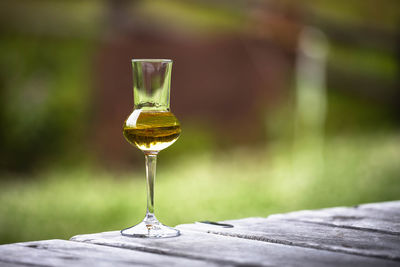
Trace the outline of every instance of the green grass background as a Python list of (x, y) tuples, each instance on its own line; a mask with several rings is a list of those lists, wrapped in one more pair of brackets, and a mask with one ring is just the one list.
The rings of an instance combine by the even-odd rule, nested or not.
[[(272, 213), (278, 213), (301, 209), (310, 209), (400, 199), (400, 164), (400, 134), (396, 132), (382, 134), (342, 136), (326, 140), (322, 150), (317, 145), (295, 146), (286, 142), (267, 147), (239, 148), (212, 153), (185, 154), (165, 163), (162, 152), (159, 156), (155, 203), (157, 217), (166, 224), (174, 225), (202, 220), (214, 221), (254, 216), (267, 216)], [(97, 168), (83, 166), (68, 169), (58, 168), (42, 173), (29, 180), (13, 175), (0, 180), (0, 243), (57, 238), (67, 239), (76, 234), (89, 233), (121, 229), (139, 222), (144, 215), (146, 203), (145, 194), (144, 167), (123, 173), (108, 172)]]

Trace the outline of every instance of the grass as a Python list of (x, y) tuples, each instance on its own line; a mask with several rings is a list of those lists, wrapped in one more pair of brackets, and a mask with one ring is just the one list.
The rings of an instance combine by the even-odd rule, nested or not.
[[(400, 193), (400, 148), (400, 133), (352, 136), (332, 138), (326, 141), (323, 150), (315, 145), (297, 145), (295, 151), (290, 144), (277, 143), (268, 147), (248, 148), (237, 148), (223, 152), (179, 156), (168, 164), (163, 164), (163, 153), (159, 157), (156, 187), (156, 213), (160, 220), (169, 225), (173, 225), (203, 220), (222, 220), (253, 216), (266, 216), (272, 213), (286, 212), (293, 210), (318, 208), (399, 199)], [(0, 180), (0, 243), (57, 238), (67, 239), (77, 234), (121, 229), (136, 223), (143, 218), (145, 210), (145, 187), (143, 169), (136, 169), (129, 173), (112, 173), (99, 169), (79, 167), (75, 169), (57, 169), (42, 173), (29, 180), (14, 176)]]

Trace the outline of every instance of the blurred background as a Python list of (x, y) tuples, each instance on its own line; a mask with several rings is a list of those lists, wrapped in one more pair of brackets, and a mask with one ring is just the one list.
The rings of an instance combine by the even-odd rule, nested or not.
[(159, 155), (155, 199), (156, 214), (160, 220), (169, 225), (205, 220), (216, 221), (308, 209), (400, 199), (400, 2), (396, 0), (337, 0), (292, 1), (264, 0), (174, 0), (166, 1), (90, 0), (84, 1), (2, 0), (0, 7), (0, 243), (56, 238), (68, 238), (77, 234), (122, 229), (141, 221), (146, 207), (143, 154), (123, 140), (122, 124), (133, 108), (131, 58), (169, 58), (174, 60), (171, 93), (171, 109), (181, 121), (183, 131), (179, 141)]

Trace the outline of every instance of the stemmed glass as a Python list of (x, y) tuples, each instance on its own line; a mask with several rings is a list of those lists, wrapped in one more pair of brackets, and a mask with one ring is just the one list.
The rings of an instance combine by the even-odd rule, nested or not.
[(178, 236), (180, 234), (178, 230), (161, 224), (154, 215), (154, 185), (156, 170), (156, 162), (158, 152), (166, 148), (175, 142), (178, 138), (181, 131), (180, 124), (176, 117), (170, 111), (170, 87), (172, 64), (172, 60), (166, 59), (132, 59), (133, 75), (134, 109), (125, 122), (123, 128), (123, 133), (127, 141), (141, 150), (145, 154), (146, 170), (147, 210), (145, 217), (141, 223), (121, 231), (122, 236), (157, 238)]

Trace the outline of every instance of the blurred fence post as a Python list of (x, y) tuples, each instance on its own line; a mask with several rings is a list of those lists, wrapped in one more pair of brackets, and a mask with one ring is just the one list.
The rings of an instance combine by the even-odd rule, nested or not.
[(324, 130), (326, 115), (326, 103), (327, 101), (325, 75), (326, 69), (326, 60), (329, 48), (328, 40), (325, 34), (317, 28), (311, 27), (305, 27), (300, 33), (296, 66), (295, 118), (294, 137), (294, 173), (301, 173), (307, 175), (317, 176), (321, 174), (324, 166), (323, 156), (324, 138)]

